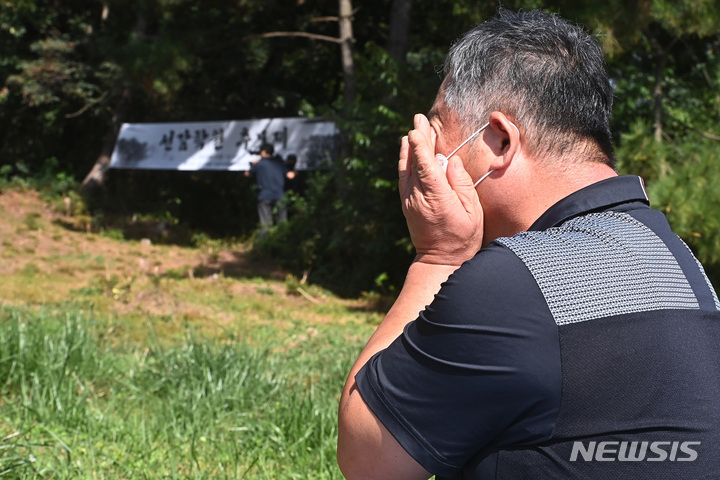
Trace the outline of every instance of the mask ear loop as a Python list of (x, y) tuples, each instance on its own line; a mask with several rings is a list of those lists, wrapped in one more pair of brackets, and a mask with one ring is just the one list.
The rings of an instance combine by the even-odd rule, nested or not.
[(473, 184), (473, 188), (474, 188), (487, 177), (495, 171), (494, 169), (489, 171)]
[(486, 128), (489, 126), (489, 122), (488, 122), (482, 126), (464, 141), (454, 150), (445, 158), (449, 159), (450, 158), (454, 155), (466, 144), (473, 139)]
[(439, 153), (435, 155), (436, 159), (440, 164), (444, 172), (446, 173), (449, 159), (454, 155), (467, 143), (474, 138), (488, 126), (490, 122), (488, 122), (472, 134), (447, 156)]
[[(474, 183), (473, 188), (474, 188), (481, 182), (491, 174), (495, 171), (494, 169), (489, 171), (478, 180)], [(520, 135), (519, 128), (513, 123), (509, 122), (516, 130), (518, 134), (518, 138)], [(473, 134), (473, 138), (476, 135), (481, 131), (479, 131)], [(481, 130), (486, 127), (487, 127), (488, 123), (481, 128)], [(462, 144), (464, 145), (467, 141)]]

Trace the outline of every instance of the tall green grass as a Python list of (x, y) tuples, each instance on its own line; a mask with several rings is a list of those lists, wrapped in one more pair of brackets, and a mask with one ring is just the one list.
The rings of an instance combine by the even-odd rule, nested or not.
[(294, 347), (269, 339), (262, 347), (197, 338), (189, 331), (184, 341), (168, 346), (155, 342), (145, 346), (108, 338), (106, 321), (71, 307), (60, 311), (0, 308), (0, 474), (3, 478), (48, 479), (342, 479), (335, 462), (336, 412), (339, 389), (359, 346), (344, 340), (341, 331), (330, 328)]

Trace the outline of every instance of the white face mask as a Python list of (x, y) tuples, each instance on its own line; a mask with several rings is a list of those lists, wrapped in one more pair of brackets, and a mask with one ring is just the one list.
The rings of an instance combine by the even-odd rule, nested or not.
[[(444, 172), (446, 172), (448, 164), (448, 159), (454, 155), (467, 143), (480, 134), (483, 130), (489, 126), (489, 122), (482, 126), (471, 135), (447, 156), (439, 153), (435, 155), (436, 159), (440, 164)], [(478, 180), (474, 183), (473, 187), (475, 187), (492, 173), (495, 171), (494, 169), (489, 171)], [(519, 136), (519, 129), (513, 124), (517, 131)]]

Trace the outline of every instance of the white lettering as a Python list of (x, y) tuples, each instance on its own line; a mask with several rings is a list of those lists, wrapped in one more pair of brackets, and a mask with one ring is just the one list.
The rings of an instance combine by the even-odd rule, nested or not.
[(656, 457), (651, 457), (647, 458), (647, 461), (665, 461), (668, 456), (666, 451), (662, 447), (662, 445), (670, 445), (672, 442), (660, 441), (655, 441), (650, 446), (650, 451), (659, 455)]
[(584, 461), (590, 461), (593, 459), (596, 442), (594, 441), (590, 442), (586, 450), (582, 441), (574, 441), (570, 459), (573, 462), (577, 460), (578, 453), (580, 454)]
[(604, 441), (606, 442), (601, 442), (598, 446), (595, 457), (595, 461), (615, 461), (615, 457), (605, 457), (604, 454), (616, 454), (618, 450), (610, 447), (616, 446), (620, 443), (616, 441)]
[[(695, 461), (698, 457), (698, 451), (692, 447), (702, 444), (698, 441), (690, 441), (682, 442), (676, 441), (656, 441), (651, 443), (646, 441), (621, 441), (605, 441), (599, 443), (595, 441), (588, 442), (586, 447), (582, 441), (574, 441), (570, 458), (571, 463), (577, 461), (579, 457), (586, 462), (595, 460), (600, 462), (619, 461), (637, 462), (642, 461)], [(654, 456), (647, 456), (648, 448)]]
[(693, 461), (697, 459), (698, 455), (697, 451), (691, 448), (690, 446), (695, 445), (700, 445), (702, 442), (685, 441), (680, 446), (680, 451), (689, 455), (688, 457), (677, 458), (677, 461)]
[[(640, 461), (644, 460), (648, 446), (648, 442), (639, 442), (635, 441), (631, 442), (625, 441), (621, 442), (618, 460), (621, 461)], [(630, 445), (630, 450), (626, 456), (626, 453), (628, 442)], [(639, 443), (640, 445), (640, 450), (637, 449)]]

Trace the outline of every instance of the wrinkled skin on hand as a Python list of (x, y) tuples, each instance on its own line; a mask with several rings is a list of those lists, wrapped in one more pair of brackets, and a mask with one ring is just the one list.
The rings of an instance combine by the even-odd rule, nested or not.
[(435, 157), (435, 132), (424, 115), (419, 114), (414, 117), (414, 127), (402, 141), (399, 157), (399, 187), (402, 203), (402, 207), (417, 254), (416, 261), (427, 263), (458, 266), (475, 255), (481, 248), (483, 236), (483, 210), (471, 178), (458, 155), (454, 155), (449, 162), (446, 175)]

